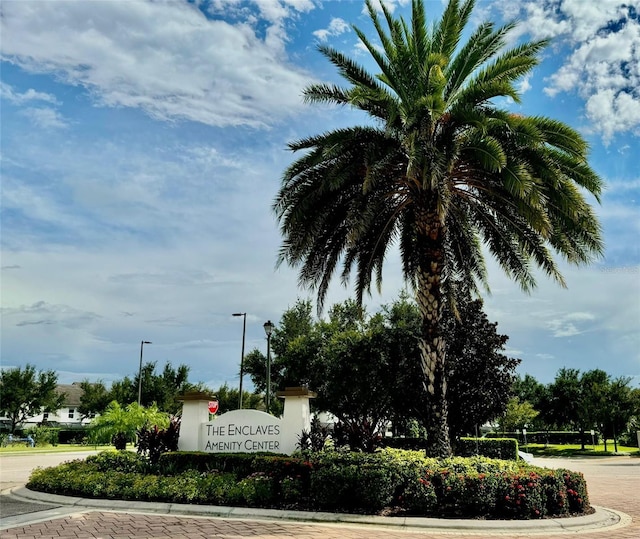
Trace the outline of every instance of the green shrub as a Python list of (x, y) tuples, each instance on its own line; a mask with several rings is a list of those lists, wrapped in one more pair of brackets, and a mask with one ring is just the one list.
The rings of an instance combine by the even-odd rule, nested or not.
[(479, 455), (495, 459), (514, 460), (518, 460), (518, 440), (511, 438), (460, 438), (456, 445), (456, 454), (463, 457), (467, 457)]
[[(599, 445), (600, 441), (598, 432), (594, 432), (593, 441), (589, 430), (582, 433), (576, 431), (528, 431), (526, 437), (528, 444), (573, 445), (579, 445), (584, 441), (585, 445), (591, 445), (592, 441)], [(511, 438), (524, 441), (524, 436), (522, 433), (512, 432), (499, 433), (491, 432), (486, 434), (486, 438)]]
[(244, 503), (248, 506), (253, 507), (262, 507), (269, 506), (275, 502), (274, 480), (263, 472), (257, 472), (252, 474), (240, 481), (239, 485)]
[(313, 503), (322, 508), (349, 510), (357, 509), (367, 512), (379, 511), (390, 503), (393, 498), (396, 485), (393, 481), (389, 470), (384, 467), (380, 467), (369, 465), (358, 466), (353, 464), (324, 466), (313, 472), (311, 476), (311, 489), (310, 493)]
[(498, 491), (496, 511), (498, 515), (507, 518), (527, 519), (528, 518), (539, 518), (544, 517), (547, 506), (545, 496), (548, 492), (542, 487), (541, 476), (535, 471), (529, 471), (528, 473), (508, 474), (503, 474), (501, 484), (498, 485)]
[(144, 473), (149, 471), (149, 464), (145, 458), (137, 454), (127, 451), (104, 451), (95, 455), (91, 455), (86, 458), (86, 462), (90, 465), (95, 466), (98, 471), (106, 472), (111, 471), (117, 471), (129, 473)]
[[(26, 486), (31, 489), (44, 492), (66, 495), (82, 494), (87, 485), (89, 484), (97, 477), (98, 483), (103, 473), (98, 472), (96, 468), (89, 465), (84, 461), (78, 459), (54, 467), (42, 469), (38, 468), (33, 471)], [(98, 474), (96, 477), (90, 475), (93, 473)]]
[(60, 444), (78, 444), (87, 443), (89, 436), (89, 428), (82, 426), (84, 427), (68, 428), (55, 427), (58, 432), (58, 437), (57, 442)]
[(298, 503), (308, 496), (309, 490), (304, 488), (302, 478), (288, 476), (281, 479), (279, 485), (280, 497), (284, 503)]
[(417, 468), (413, 468), (411, 473), (406, 473), (403, 478), (402, 486), (398, 493), (397, 502), (402, 507), (410, 514), (419, 515), (426, 515), (431, 514), (436, 511), (438, 500), (434, 485), (431, 481), (430, 474), (421, 474)]
[(571, 513), (579, 513), (583, 512), (585, 507), (590, 507), (586, 483), (583, 474), (566, 470), (557, 470), (562, 473), (567, 494), (567, 499), (569, 511)]
[(218, 471), (232, 473), (244, 477), (250, 475), (254, 471), (254, 460), (258, 454), (239, 453), (235, 454), (219, 453), (183, 452), (170, 452), (161, 454), (158, 459), (157, 468), (160, 473), (168, 475), (173, 474), (178, 474), (190, 470), (196, 470), (202, 472)]
[(43, 446), (50, 445), (57, 446), (59, 442), (59, 437), (60, 429), (58, 428), (42, 426), (36, 426), (26, 430), (24, 435), (31, 435), (33, 438), (36, 446)]
[[(179, 453), (163, 454), (158, 467), (151, 466), (147, 459), (130, 452), (106, 451), (82, 461), (72, 461), (54, 468), (34, 470), (28, 484), (29, 488), (53, 493), (90, 497), (130, 499), (184, 503), (270, 507), (374, 513), (389, 507), (414, 515), (449, 517), (476, 517), (521, 519), (584, 513), (590, 508), (583, 474), (563, 470), (549, 470), (514, 461), (495, 460), (482, 457), (439, 459), (425, 457), (423, 452), (387, 449), (373, 454), (332, 451), (315, 454), (301, 454), (291, 457), (268, 455), (214, 455)], [(186, 469), (186, 463), (196, 463), (198, 467)]]

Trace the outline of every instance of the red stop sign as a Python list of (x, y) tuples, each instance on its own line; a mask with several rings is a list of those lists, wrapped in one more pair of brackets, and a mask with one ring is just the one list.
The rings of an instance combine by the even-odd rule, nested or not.
[(208, 409), (211, 414), (216, 414), (219, 408), (219, 404), (218, 400), (212, 400), (214, 401), (209, 401), (208, 405)]

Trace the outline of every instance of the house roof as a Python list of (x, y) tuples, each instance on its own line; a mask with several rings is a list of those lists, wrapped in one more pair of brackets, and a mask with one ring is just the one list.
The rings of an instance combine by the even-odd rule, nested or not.
[(64, 407), (78, 407), (81, 403), (80, 399), (83, 394), (83, 390), (78, 382), (74, 382), (73, 384), (58, 384), (55, 391), (59, 394), (65, 394)]

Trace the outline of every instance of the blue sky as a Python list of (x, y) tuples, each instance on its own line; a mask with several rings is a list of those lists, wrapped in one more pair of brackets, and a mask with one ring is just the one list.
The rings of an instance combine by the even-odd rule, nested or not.
[[(144, 347), (144, 361), (189, 365), (192, 381), (237, 384), (243, 321), (230, 313), (247, 312), (247, 350), (267, 347), (262, 325), (268, 318), (276, 323), (285, 309), (311, 293), (298, 288), (295, 270), (274, 267), (280, 238), (271, 207), (283, 171), (292, 158), (285, 148), (288, 141), (363, 120), (348, 110), (305, 106), (301, 89), (315, 81), (339, 82), (334, 69), (315, 49), (324, 42), (370, 65), (350, 25), (355, 24), (372, 36), (361, 1), (296, 0), (130, 1), (4, 1), (1, 8), (2, 302), (1, 367), (31, 365), (58, 371), (60, 382), (101, 379), (107, 382), (137, 373), (141, 339), (154, 342)], [(489, 261), (491, 296), (485, 298), (486, 312), (510, 338), (508, 353), (522, 359), (520, 370), (548, 383), (562, 366), (587, 370), (601, 367), (614, 376), (632, 376), (640, 384), (640, 166), (640, 1), (526, 0), (478, 1), (471, 27), (487, 17), (499, 23), (517, 17), (521, 23), (510, 40), (554, 38), (531, 77), (521, 81), (522, 104), (503, 103), (516, 112), (552, 116), (578, 129), (591, 144), (591, 163), (607, 184), (598, 212), (607, 244), (604, 258), (590, 267), (564, 267), (567, 290), (540, 276), (538, 289), (526, 296)], [(403, 286), (396, 255), (387, 258), (382, 294), (367, 299), (370, 312), (396, 297)], [(327, 304), (345, 300), (351, 293), (335, 280)], [(441, 15), (442, 1), (425, 1), (430, 20)], [(407, 13), (407, 0), (385, 2), (396, 13)]]

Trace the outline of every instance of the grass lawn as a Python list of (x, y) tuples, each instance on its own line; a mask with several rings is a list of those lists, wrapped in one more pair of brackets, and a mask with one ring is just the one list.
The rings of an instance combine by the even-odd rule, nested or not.
[(92, 445), (70, 444), (61, 444), (56, 446), (50, 445), (43, 446), (29, 447), (24, 443), (17, 443), (4, 447), (0, 447), (0, 455), (8, 455), (42, 453), (78, 452), (96, 450), (104, 450), (113, 449), (113, 445), (100, 445), (96, 446)]
[[(563, 457), (582, 456), (608, 456), (615, 455), (613, 441), (607, 440), (607, 451), (604, 450), (604, 444), (593, 445), (585, 445), (585, 450), (582, 450), (580, 444), (572, 445), (553, 445), (535, 444), (519, 445), (520, 450), (530, 453), (536, 456), (544, 457), (559, 456)], [(636, 447), (630, 447), (618, 445), (618, 454), (629, 454), (635, 456), (640, 456), (640, 450)]]

